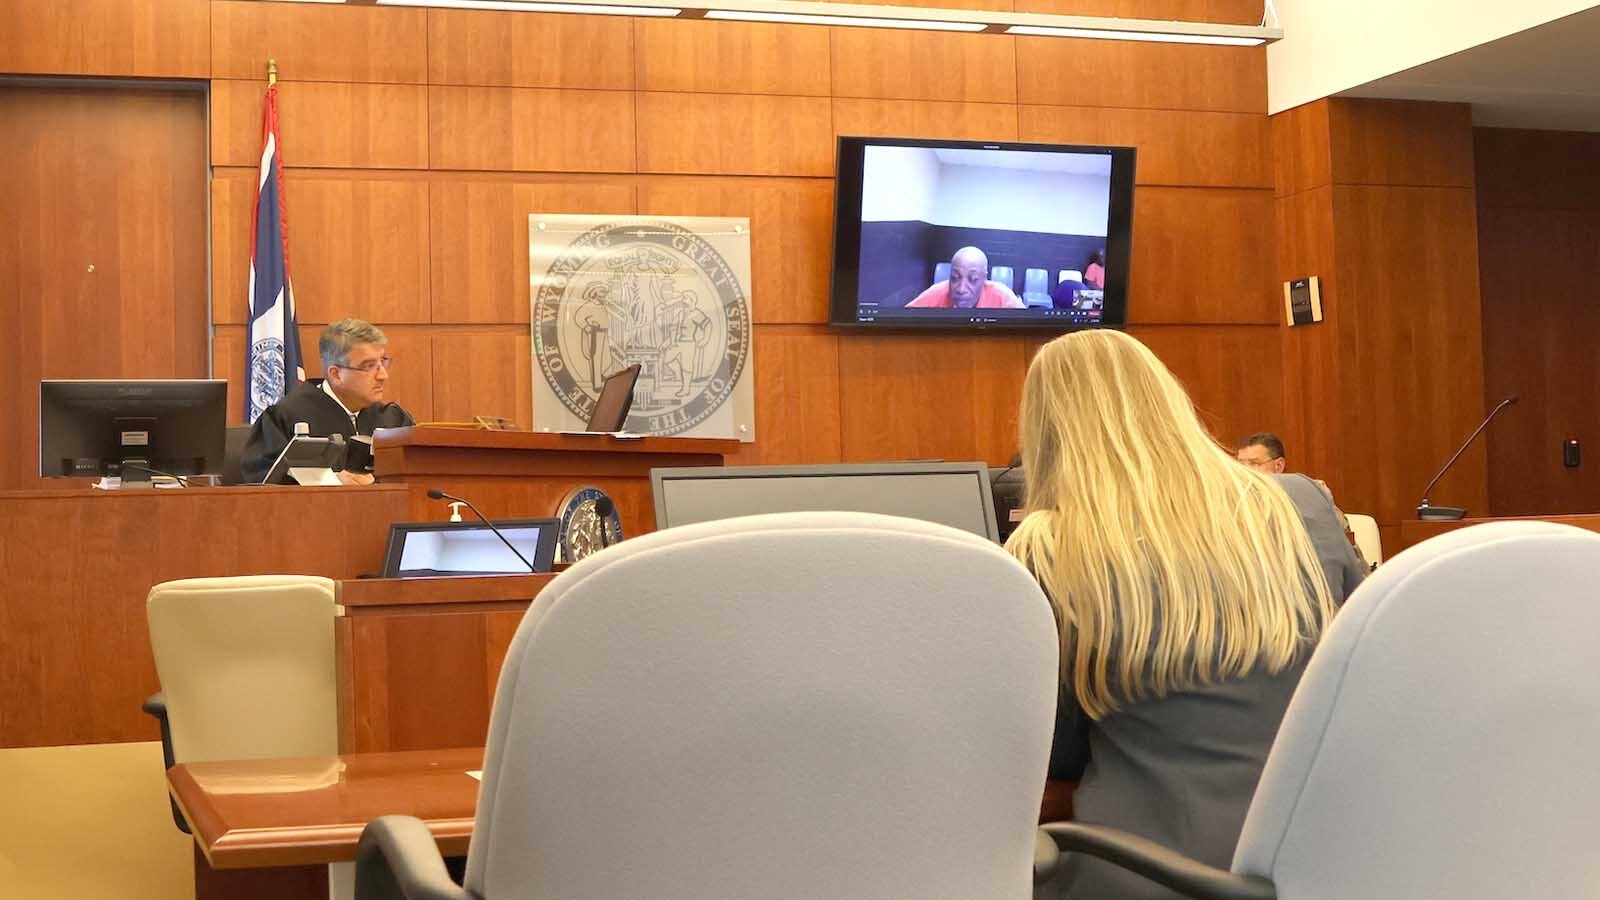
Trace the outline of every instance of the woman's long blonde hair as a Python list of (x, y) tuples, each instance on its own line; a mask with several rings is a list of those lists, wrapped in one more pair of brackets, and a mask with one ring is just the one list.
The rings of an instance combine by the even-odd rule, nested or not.
[(1100, 719), (1124, 702), (1245, 675), (1258, 667), (1279, 673), (1318, 636), (1336, 611), (1318, 557), (1292, 500), (1270, 478), (1238, 463), (1211, 438), (1180, 383), (1146, 346), (1121, 332), (1094, 329), (1063, 336), (1040, 349), (1027, 372), (1019, 418), (1021, 453), (1027, 477), (1025, 518), (1005, 546), (1035, 573), (1052, 598), (1060, 624), (1063, 672), (1089, 716)]

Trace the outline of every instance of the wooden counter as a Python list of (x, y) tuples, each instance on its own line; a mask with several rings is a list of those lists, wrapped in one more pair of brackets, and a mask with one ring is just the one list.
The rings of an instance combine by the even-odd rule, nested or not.
[(404, 483), (411, 487), (411, 514), (414, 521), (445, 520), (450, 512), (444, 503), (427, 499), (427, 490), (435, 488), (470, 499), (489, 517), (519, 518), (559, 516), (561, 500), (574, 488), (590, 485), (603, 489), (615, 500), (626, 538), (654, 530), (654, 515), (649, 470), (658, 467), (719, 466), (742, 446), (738, 440), (647, 437), (636, 438), (545, 432), (518, 432), (420, 426), (400, 429), (379, 429), (374, 438), (375, 471), (384, 483)]
[(307, 574), (343, 579), (380, 571), (390, 524), (408, 518), (408, 488), (378, 485), (365, 487), (204, 487), (110, 491), (80, 489), (0, 493), (0, 636), (0, 746), (12, 747), (151, 740), (159, 736), (154, 720), (140, 712), (140, 703), (158, 688), (144, 610), (148, 590), (156, 583), (180, 578), (260, 574)]
[(1401, 522), (1399, 532), (1399, 546), (1393, 551), (1386, 552), (1386, 557), (1430, 538), (1447, 532), (1474, 525), (1503, 521), (1530, 520), (1565, 524), (1587, 530), (1600, 532), (1600, 514), (1581, 514), (1575, 515), (1501, 517), (1482, 517), (1448, 521), (1428, 520), (1406, 520)]

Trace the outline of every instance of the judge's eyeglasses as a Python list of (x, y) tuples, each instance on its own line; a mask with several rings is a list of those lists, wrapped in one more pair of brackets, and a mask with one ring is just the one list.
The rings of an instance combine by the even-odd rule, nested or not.
[(387, 371), (391, 368), (393, 360), (387, 355), (375, 360), (370, 360), (358, 366), (350, 366), (342, 365), (337, 367), (352, 371), (358, 371), (369, 375), (373, 374), (380, 368)]

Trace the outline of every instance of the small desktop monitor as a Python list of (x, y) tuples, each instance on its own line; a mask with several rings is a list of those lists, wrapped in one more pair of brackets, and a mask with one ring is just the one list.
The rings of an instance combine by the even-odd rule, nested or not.
[[(488, 526), (480, 522), (424, 522), (392, 524), (383, 575), (392, 578), (516, 574), (528, 574), (529, 569)], [(561, 520), (554, 518), (535, 519), (497, 520), (494, 525), (538, 573), (552, 570)]]
[(657, 529), (740, 516), (797, 511), (848, 511), (877, 513), (931, 521), (998, 541), (998, 533), (987, 465), (980, 462), (890, 462), (834, 465), (658, 468), (650, 470)]
[(641, 364), (634, 364), (612, 374), (604, 380), (593, 411), (585, 429), (590, 432), (622, 432), (632, 405), (634, 389), (641, 370)]
[(152, 474), (182, 476), (222, 472), (224, 455), (227, 388), (224, 379), (187, 380), (43, 380), (40, 386), (40, 473), (42, 477), (120, 476), (126, 484), (148, 482)]

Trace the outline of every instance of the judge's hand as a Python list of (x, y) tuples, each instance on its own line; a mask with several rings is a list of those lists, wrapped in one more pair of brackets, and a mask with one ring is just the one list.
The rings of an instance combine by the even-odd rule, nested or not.
[(354, 473), (346, 471), (340, 471), (336, 473), (342, 484), (349, 485), (369, 485), (373, 484), (375, 480), (373, 474), (358, 473)]

